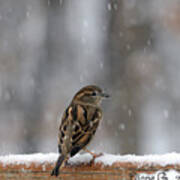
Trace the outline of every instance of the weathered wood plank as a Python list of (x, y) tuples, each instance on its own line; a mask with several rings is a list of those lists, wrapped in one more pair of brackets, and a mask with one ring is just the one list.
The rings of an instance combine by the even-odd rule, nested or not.
[[(33, 180), (42, 179), (61, 179), (65, 180), (69, 179), (86, 180), (100, 180), (98, 179), (107, 180), (117, 180), (121, 179), (130, 180), (135, 180), (136, 175), (141, 173), (152, 174), (158, 171), (166, 171), (172, 169), (180, 173), (180, 155), (175, 154), (177, 155), (174, 157), (179, 158), (179, 162), (176, 158), (173, 165), (173, 161), (169, 161), (169, 163), (165, 161), (165, 163), (161, 163), (161, 157), (157, 158), (157, 162), (153, 161), (152, 163), (150, 160), (146, 161), (147, 157), (140, 161), (132, 159), (132, 163), (129, 157), (129, 162), (125, 156), (122, 156), (122, 161), (118, 155), (116, 160), (112, 164), (104, 163), (99, 159), (92, 160), (92, 158), (87, 159), (81, 159), (81, 155), (76, 159), (67, 163), (61, 170), (61, 174), (58, 178), (50, 176), (50, 173), (53, 168), (57, 155), (53, 156), (53, 158), (47, 158), (48, 154), (43, 156), (39, 159), (38, 153), (37, 155), (37, 159), (35, 155), (30, 156), (25, 155), (23, 160), (23, 155), (19, 158), (15, 156), (13, 158), (12, 156), (0, 157), (0, 180), (9, 179), (27, 180), (32, 179)], [(112, 157), (116, 159), (116, 155)], [(167, 156), (162, 156), (163, 159)], [(26, 163), (26, 157), (28, 158)]]

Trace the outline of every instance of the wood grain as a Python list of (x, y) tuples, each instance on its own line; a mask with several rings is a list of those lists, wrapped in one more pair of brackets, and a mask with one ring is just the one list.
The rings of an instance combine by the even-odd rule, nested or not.
[(47, 162), (39, 163), (31, 162), (27, 164), (28, 163), (21, 164), (23, 163), (17, 164), (19, 163), (8, 163), (4, 164), (0, 161), (0, 178), (1, 180), (8, 179), (21, 180), (38, 179), (61, 179), (65, 180), (69, 179), (80, 180), (117, 180), (121, 179), (128, 180), (135, 180), (135, 178), (138, 173), (142, 173), (151, 174), (156, 172), (160, 170), (168, 170), (173, 169), (179, 171), (180, 171), (180, 164), (169, 165), (165, 166), (155, 165), (149, 165), (149, 162), (145, 162), (142, 164), (144, 165), (133, 162), (116, 162), (111, 165), (112, 166), (105, 165), (99, 162), (100, 163), (94, 163), (94, 161), (91, 161), (87, 163), (80, 163), (76, 165), (67, 164), (62, 168), (60, 176), (58, 178), (50, 176), (50, 173), (54, 166), (54, 163), (50, 162), (52, 163), (45, 161)]

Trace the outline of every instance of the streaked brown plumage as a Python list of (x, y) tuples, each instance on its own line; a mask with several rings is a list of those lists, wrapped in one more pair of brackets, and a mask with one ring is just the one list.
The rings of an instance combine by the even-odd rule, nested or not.
[(99, 87), (92, 85), (83, 88), (75, 94), (75, 95), (72, 101), (68, 107), (65, 111), (63, 115), (61, 124), (59, 128), (59, 134), (58, 138), (59, 138), (58, 146), (60, 155), (56, 163), (56, 165), (51, 174), (52, 175), (58, 176), (59, 172), (59, 169), (68, 158), (73, 156), (88, 145), (95, 133), (100, 121), (102, 118), (102, 112), (100, 106), (100, 105), (102, 98), (106, 98), (109, 97), (107, 94), (103, 93), (101, 89)]

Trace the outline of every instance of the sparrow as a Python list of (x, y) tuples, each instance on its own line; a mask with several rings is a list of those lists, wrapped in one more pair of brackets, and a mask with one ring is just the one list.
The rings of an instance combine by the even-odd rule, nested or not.
[(86, 150), (84, 151), (91, 153), (94, 157), (94, 153), (92, 153), (85, 147), (89, 144), (93, 137), (96, 131), (100, 121), (102, 118), (102, 111), (100, 107), (101, 102), (103, 98), (107, 98), (110, 96), (109, 95), (105, 93), (98, 87), (94, 85), (90, 85), (84, 87), (77, 92), (73, 98), (70, 104), (67, 108), (63, 114), (61, 122), (59, 129), (58, 138), (58, 149), (60, 154), (57, 161), (55, 166), (51, 173), (51, 176), (58, 176), (59, 174), (59, 170), (68, 159), (76, 154), (81, 150)]

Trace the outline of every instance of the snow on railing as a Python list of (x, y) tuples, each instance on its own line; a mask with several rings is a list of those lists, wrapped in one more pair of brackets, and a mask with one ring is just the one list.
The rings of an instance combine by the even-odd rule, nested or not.
[[(120, 155), (104, 154), (100, 156), (93, 160), (92, 156), (87, 153), (85, 154), (78, 154), (69, 160), (67, 164), (62, 168), (61, 172), (60, 177), (69, 177), (73, 176), (74, 179), (82, 179), (86, 177), (86, 179), (119, 179), (123, 178), (127, 180), (129, 179), (146, 180), (155, 180), (161, 177), (166, 177), (166, 180), (171, 176), (171, 178), (180, 179), (180, 173), (178, 173), (180, 170), (180, 154), (176, 153), (172, 153), (161, 155), (147, 155), (143, 156), (129, 155)], [(10, 177), (13, 179), (24, 179), (29, 177), (29, 179), (44, 178), (50, 177), (50, 173), (59, 154), (51, 153), (47, 154), (37, 153), (38, 154), (20, 155), (10, 155), (0, 156), (0, 179)]]

